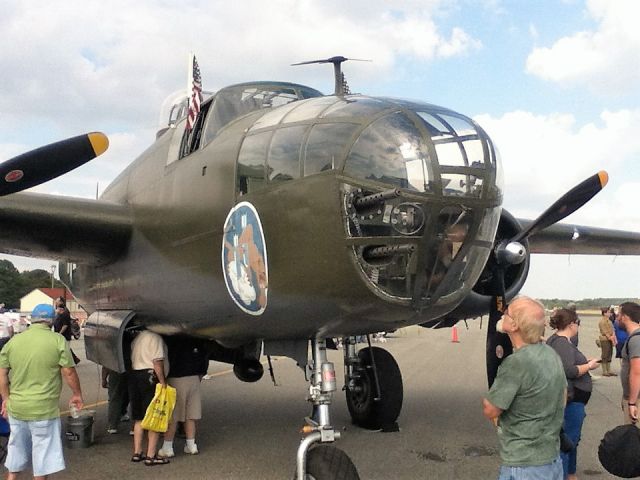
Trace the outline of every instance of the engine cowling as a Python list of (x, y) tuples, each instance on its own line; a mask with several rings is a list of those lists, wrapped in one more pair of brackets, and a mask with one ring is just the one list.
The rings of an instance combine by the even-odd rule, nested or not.
[[(494, 286), (493, 277), (497, 266), (495, 254), (492, 252), (479, 279), (469, 295), (465, 298), (461, 304), (443, 318), (422, 326), (436, 328), (449, 327), (462, 319), (478, 317), (489, 313), (492, 296), (496, 294), (493, 290)], [(529, 246), (527, 241), (523, 239), (522, 243), (526, 250), (526, 258), (522, 263), (506, 267), (505, 276), (505, 291), (507, 302), (514, 298), (522, 288), (527, 278), (530, 262)], [(523, 229), (517, 219), (503, 208), (494, 243), (494, 248), (504, 240), (512, 238)]]

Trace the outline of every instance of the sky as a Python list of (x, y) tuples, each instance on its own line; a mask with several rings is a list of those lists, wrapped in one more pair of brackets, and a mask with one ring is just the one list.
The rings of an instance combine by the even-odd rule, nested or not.
[[(610, 175), (609, 185), (586, 206), (564, 221), (606, 228), (640, 231), (640, 34), (640, 2), (633, 0), (350, 0), (242, 0), (235, 2), (215, 0), (112, 0), (108, 2), (93, 0), (4, 0), (0, 28), (0, 159), (7, 159), (38, 146), (90, 131), (104, 131), (111, 141), (108, 152), (83, 167), (34, 189), (46, 193), (93, 198), (127, 165), (152, 143), (160, 123), (160, 106), (169, 95), (186, 87), (188, 53), (195, 52), (201, 68), (204, 89), (213, 91), (230, 84), (256, 80), (294, 81), (331, 93), (334, 87), (331, 66), (290, 67), (292, 63), (339, 55), (372, 61), (345, 63), (344, 71), (353, 92), (416, 99), (444, 106), (474, 118), (488, 132), (501, 153), (505, 176), (505, 208), (520, 218), (534, 218), (573, 185), (604, 168)], [(640, 297), (640, 257), (533, 255), (529, 278), (522, 292), (540, 298)], [(4, 256), (20, 269), (49, 268), (53, 262)]]

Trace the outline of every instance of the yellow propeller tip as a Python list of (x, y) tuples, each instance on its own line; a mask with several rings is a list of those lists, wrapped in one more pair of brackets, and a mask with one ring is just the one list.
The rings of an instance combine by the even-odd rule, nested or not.
[(602, 170), (603, 171), (598, 172), (598, 176), (600, 181), (601, 187), (602, 188), (604, 188), (608, 182), (609, 179), (608, 174), (606, 171)]
[(100, 132), (93, 132), (88, 134), (87, 135), (89, 140), (91, 144), (96, 156), (100, 155), (106, 151), (109, 145), (109, 141), (107, 136)]

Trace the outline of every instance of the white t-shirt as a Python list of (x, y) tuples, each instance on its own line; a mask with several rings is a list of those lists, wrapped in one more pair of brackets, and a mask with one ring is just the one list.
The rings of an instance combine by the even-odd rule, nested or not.
[(9, 337), (11, 333), (9, 330), (10, 327), (13, 327), (14, 321), (10, 316), (0, 312), (0, 338)]
[(161, 336), (153, 332), (146, 330), (142, 330), (133, 341), (131, 347), (131, 352), (132, 370), (138, 370), (153, 369), (153, 360), (164, 359), (164, 374), (167, 375), (169, 371), (169, 364), (167, 352), (167, 347)]

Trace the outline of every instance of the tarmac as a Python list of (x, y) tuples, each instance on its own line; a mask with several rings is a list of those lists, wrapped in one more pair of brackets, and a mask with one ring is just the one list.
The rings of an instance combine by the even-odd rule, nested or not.
[[(394, 355), (402, 370), (404, 386), (404, 404), (399, 420), (400, 431), (387, 433), (366, 431), (351, 424), (343, 392), (336, 392), (331, 410), (332, 423), (343, 432), (336, 445), (348, 454), (356, 466), (362, 479), (496, 479), (500, 462), (494, 426), (482, 416), (481, 400), (487, 389), (484, 363), (486, 317), (481, 330), (479, 319), (457, 324), (458, 343), (452, 342), (452, 329), (434, 330), (412, 327), (392, 333), (387, 343), (375, 345), (387, 349)], [(300, 440), (304, 417), (310, 413), (310, 406), (306, 401), (308, 386), (303, 373), (291, 359), (274, 358), (275, 387), (267, 371), (259, 382), (248, 384), (236, 379), (228, 365), (211, 361), (208, 377), (203, 380), (203, 419), (198, 423), (197, 443), (201, 454), (194, 456), (183, 454), (183, 440), (177, 439), (175, 445), (176, 456), (169, 465), (152, 467), (130, 462), (132, 446), (128, 423), (122, 423), (120, 433), (113, 435), (106, 434), (106, 390), (100, 387), (99, 366), (85, 359), (78, 366), (86, 408), (95, 411), (94, 442), (89, 448), (65, 449), (66, 470), (50, 477), (56, 480), (151, 479), (293, 479), (295, 471), (295, 454)], [(605, 432), (621, 423), (620, 399), (621, 389), (618, 377), (602, 377), (600, 369), (593, 371), (594, 391), (588, 406), (578, 457), (578, 476), (581, 480), (614, 478), (603, 469), (597, 458), (597, 448)], [(579, 347), (587, 357), (600, 357), (595, 343), (598, 316), (582, 316)], [(342, 351), (329, 353), (338, 374), (338, 389), (342, 384)], [(73, 350), (84, 359), (83, 340), (72, 342)], [(60, 405), (66, 411), (70, 391), (65, 385)], [(614, 371), (619, 371), (619, 362), (614, 360)]]

